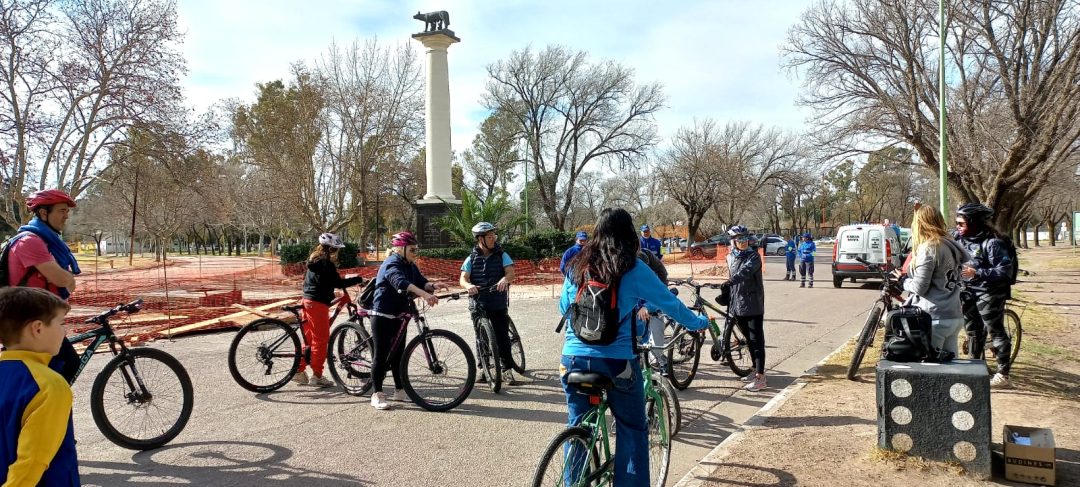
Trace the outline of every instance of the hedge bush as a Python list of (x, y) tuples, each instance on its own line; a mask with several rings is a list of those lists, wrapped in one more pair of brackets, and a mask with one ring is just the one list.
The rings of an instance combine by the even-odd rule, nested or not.
[[(301, 242), (301, 243), (282, 246), (280, 254), (280, 261), (282, 265), (305, 263), (310, 255), (315, 244), (314, 242)], [(339, 260), (337, 267), (342, 269), (360, 267), (360, 262), (358, 255), (360, 248), (359, 244), (346, 242), (344, 247), (339, 253)]]
[(464, 259), (471, 254), (472, 249), (468, 247), (451, 247), (447, 248), (421, 248), (418, 252), (419, 256), (432, 258), (452, 260)]
[(575, 244), (575, 236), (576, 232), (569, 232), (553, 230), (551, 231), (535, 232), (522, 239), (521, 244), (531, 248), (539, 258), (561, 257), (567, 248)]

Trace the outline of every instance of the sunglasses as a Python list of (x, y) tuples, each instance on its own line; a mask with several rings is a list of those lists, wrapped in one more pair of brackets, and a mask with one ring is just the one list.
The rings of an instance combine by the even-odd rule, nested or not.
[(958, 227), (965, 227), (967, 226), (967, 222), (961, 221), (956, 221), (955, 224)]
[(737, 237), (736, 236), (735, 241), (740, 242), (747, 242), (750, 240), (749, 237)]

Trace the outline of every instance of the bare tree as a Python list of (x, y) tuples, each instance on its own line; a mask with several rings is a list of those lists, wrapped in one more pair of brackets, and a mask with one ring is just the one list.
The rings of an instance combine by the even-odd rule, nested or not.
[(802, 161), (802, 150), (798, 137), (775, 128), (767, 129), (762, 126), (753, 126), (746, 122), (732, 122), (718, 132), (716, 164), (711, 174), (720, 180), (718, 196), (714, 202), (714, 210), (721, 223), (728, 226), (738, 223), (749, 208), (748, 203), (770, 183), (792, 177), (794, 168)]
[(506, 193), (508, 186), (515, 176), (514, 166), (522, 161), (518, 148), (521, 140), (521, 130), (512, 115), (498, 109), (483, 121), (479, 132), (474, 138), (471, 148), (462, 153), (463, 167), (467, 175), (475, 181), (474, 190), (485, 200), (492, 198), (499, 191)]
[(489, 109), (503, 111), (514, 117), (524, 136), (526, 149), (525, 154), (536, 178), (540, 204), (551, 223), (557, 230), (565, 230), (574, 201), (577, 178), (594, 162), (624, 165), (633, 164), (657, 143), (653, 115), (662, 107), (663, 97), (659, 84), (635, 85), (632, 69), (610, 60), (590, 64), (586, 52), (572, 52), (564, 47), (550, 46), (536, 54), (530, 49), (513, 52), (509, 58), (488, 66), (489, 81), (483, 101)]
[(3, 144), (13, 155), (2, 176), (7, 180), (6, 196), (17, 203), (0, 208), (0, 218), (12, 223), (24, 220), (23, 192), (31, 188), (59, 187), (76, 196), (91, 183), (90, 176), (104, 168), (103, 160), (109, 148), (122, 140), (124, 131), (135, 123), (160, 120), (171, 115), (181, 101), (178, 79), (185, 65), (177, 49), (181, 37), (176, 25), (176, 6), (171, 0), (78, 0), (57, 2), (4, 0), (0, 17), (0, 76), (5, 87), (4, 100), (12, 125), (0, 129)]
[(706, 214), (712, 207), (719, 194), (720, 179), (715, 171), (719, 157), (720, 134), (713, 120), (695, 121), (693, 128), (682, 127), (678, 130), (671, 143), (671, 147), (665, 155), (665, 163), (661, 165), (658, 172), (661, 185), (665, 193), (682, 207), (686, 214), (689, 238), (694, 238)]
[(802, 101), (816, 110), (820, 143), (839, 155), (861, 152), (860, 144), (868, 138), (880, 138), (910, 146), (929, 170), (938, 171), (938, 70), (946, 69), (948, 80), (949, 183), (964, 201), (982, 201), (998, 210), (994, 219), (1000, 227), (1011, 229), (1058, 167), (1075, 166), (1080, 143), (1080, 3), (1075, 0), (967, 0), (949, 3), (947, 67), (938, 66), (938, 1), (922, 0), (899, 2), (884, 0), (856, 0), (841, 2), (828, 0), (811, 7), (791, 30), (786, 52), (788, 68), (805, 72), (806, 91)]

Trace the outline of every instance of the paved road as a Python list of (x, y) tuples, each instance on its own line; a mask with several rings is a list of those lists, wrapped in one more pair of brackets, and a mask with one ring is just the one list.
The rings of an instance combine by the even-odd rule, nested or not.
[[(95, 357), (76, 387), (75, 418), (83, 485), (128, 485), (155, 486), (190, 485), (271, 487), (288, 485), (333, 486), (383, 485), (390, 486), (501, 486), (526, 484), (540, 453), (566, 420), (564, 397), (555, 375), (562, 339), (553, 332), (557, 302), (549, 297), (515, 299), (512, 312), (526, 342), (529, 376), (523, 384), (496, 395), (479, 386), (462, 406), (449, 413), (428, 413), (410, 404), (389, 412), (372, 410), (366, 397), (356, 398), (337, 391), (288, 386), (275, 393), (255, 395), (238, 387), (228, 374), (225, 355), (233, 333), (218, 333), (152, 344), (178, 357), (194, 378), (197, 404), (189, 426), (172, 444), (153, 452), (136, 453), (115, 447), (100, 435), (91, 418), (87, 399), (94, 374), (107, 360)], [(684, 426), (674, 446), (669, 484), (675, 483), (715, 446), (785, 386), (857, 332), (876, 292), (873, 285), (832, 289), (827, 265), (819, 262), (819, 288), (799, 290), (795, 284), (778, 280), (780, 272), (768, 272), (766, 329), (770, 390), (746, 394), (730, 371), (703, 357), (701, 370), (691, 389), (679, 394), (684, 413)], [(464, 302), (450, 302), (436, 308), (428, 315), (435, 326), (451, 329), (471, 342), (473, 335)]]

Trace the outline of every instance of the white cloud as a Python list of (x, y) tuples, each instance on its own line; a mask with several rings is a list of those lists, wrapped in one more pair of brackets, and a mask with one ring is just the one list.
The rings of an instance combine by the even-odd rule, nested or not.
[(779, 68), (779, 46), (805, 6), (797, 2), (696, 1), (692, 2), (594, 1), (489, 1), (471, 0), (419, 2), (320, 0), (316, 2), (182, 0), (179, 4), (181, 27), (187, 34), (184, 49), (190, 71), (185, 86), (190, 101), (202, 109), (223, 98), (237, 97), (250, 102), (254, 97), (256, 83), (289, 77), (289, 64), (298, 61), (310, 62), (324, 52), (333, 40), (344, 43), (377, 36), (383, 43), (405, 43), (420, 51), (419, 43), (408, 37), (423, 26), (411, 17), (416, 11), (447, 10), (451, 16), (451, 28), (463, 40), (449, 50), (453, 147), (459, 151), (467, 148), (485, 113), (480, 101), (487, 78), (485, 66), (529, 45), (541, 48), (552, 43), (588, 51), (593, 59), (611, 58), (636, 69), (638, 82), (658, 81), (664, 85), (668, 108), (657, 117), (662, 135), (669, 135), (695, 118), (713, 117), (720, 121), (745, 120), (793, 129), (801, 129), (805, 116), (794, 104), (799, 85)]

